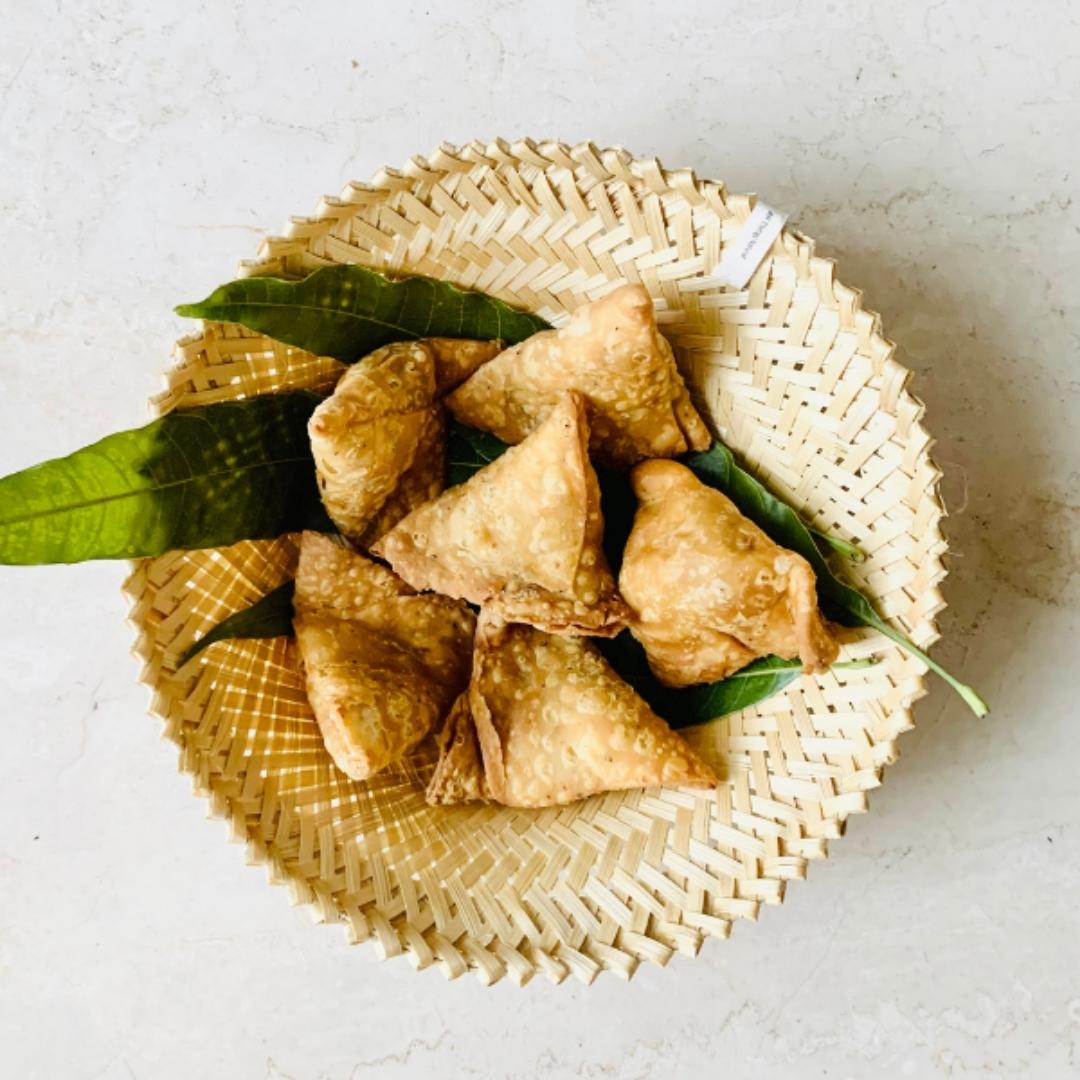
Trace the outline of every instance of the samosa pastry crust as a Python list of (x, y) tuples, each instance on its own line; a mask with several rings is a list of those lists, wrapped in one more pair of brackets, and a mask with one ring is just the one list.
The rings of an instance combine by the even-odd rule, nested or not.
[(320, 490), (329, 516), (348, 539), (362, 547), (371, 543), (415, 508), (441, 492), (445, 478), (445, 431), (442, 410), (437, 399), (497, 353), (501, 343), (460, 339), (437, 338), (388, 345), (361, 359), (343, 374), (331, 396), (314, 410), (308, 427)]
[(433, 728), (468, 681), (474, 616), (463, 604), (442, 596), (419, 595), (387, 569), (317, 533), (302, 534), (294, 603), (294, 625), (309, 698), (327, 747), (338, 767), (353, 779), (365, 779), (402, 757)]
[(440, 396), (451, 391), (471, 376), (484, 364), (491, 360), (503, 350), (503, 342), (499, 340), (487, 341), (468, 339), (440, 338), (424, 338), (424, 342), (432, 351), (435, 367), (436, 390)]
[(553, 636), (523, 625), (506, 624), (484, 612), (478, 624), (468, 700), (483, 757), (487, 785), (493, 800), (512, 807), (543, 807), (571, 802), (600, 792), (662, 785), (712, 788), (718, 782), (714, 773), (675, 732), (614, 672), (592, 644), (581, 638)]
[(399, 759), (428, 733), (446, 707), (445, 695), (416, 657), (402, 646), (363, 625), (315, 615), (298, 615), (295, 620), (297, 641), (303, 661), (308, 699), (318, 722), (327, 749), (338, 768), (353, 779), (366, 779)]
[(638, 465), (630, 476), (639, 504), (625, 550), (619, 581), (623, 596), (635, 612), (630, 629), (645, 649), (651, 669), (661, 682), (676, 687), (714, 681), (726, 677), (756, 658), (773, 654), (802, 661), (805, 672), (823, 671), (835, 660), (839, 647), (818, 611), (814, 572), (805, 558), (774, 543), (720, 492), (701, 483), (688, 468), (674, 462), (652, 461)]
[(484, 774), (483, 763), (476, 729), (469, 706), (467, 690), (455, 701), (437, 738), (439, 757), (425, 794), (426, 800), (430, 805), (452, 805), (469, 802), (490, 800), (490, 791)]
[(577, 390), (587, 397), (591, 430), (590, 446), (599, 461), (624, 468), (646, 457), (671, 457), (692, 449), (706, 449), (712, 440), (692, 403), (667, 341), (658, 331), (649, 293), (640, 285), (624, 285), (600, 300), (576, 309), (569, 323), (558, 330), (542, 331), (495, 357), (446, 399), (448, 406), (460, 422), (492, 432), (508, 443), (519, 443), (545, 420), (567, 390)]
[(350, 538), (361, 547), (368, 548), (416, 508), (438, 496), (444, 488), (446, 469), (445, 452), (446, 438), (445, 410), (437, 406), (411, 415), (423, 418), (416, 431), (412, 462), (398, 477), (397, 482), (374, 515), (369, 518), (361, 533)]
[(628, 610), (619, 598), (602, 547), (603, 526), (598, 482), (587, 455), (588, 428), (581, 394), (568, 393), (538, 431), (466, 481), (410, 514), (371, 548), (417, 589), (428, 589), (488, 606), (493, 613), (555, 632), (613, 635), (624, 626)]

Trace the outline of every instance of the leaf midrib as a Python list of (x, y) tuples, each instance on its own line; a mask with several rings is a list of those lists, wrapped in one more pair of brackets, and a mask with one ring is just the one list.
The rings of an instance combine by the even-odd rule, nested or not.
[[(359, 314), (340, 308), (329, 308), (325, 306), (292, 302), (258, 301), (231, 301), (215, 304), (206, 304), (206, 310), (219, 311), (254, 307), (309, 311), (315, 311), (325, 314), (329, 312), (337, 316), (372, 323), (399, 332), (414, 340), (421, 338), (423, 334), (408, 329), (403, 326), (368, 315)], [(184, 314), (183, 308), (201, 307), (204, 305), (181, 305), (180, 314)], [(427, 325), (430, 327), (430, 317)], [(200, 315), (202, 319), (207, 315)]]
[(184, 485), (227, 475), (232, 476), (243, 472), (311, 461), (309, 455), (300, 456), (239, 466), (234, 468), (222, 469), (144, 488), (140, 488), (117, 494), (75, 503), (70, 503), (25, 515), (9, 518), (0, 518), (0, 526), (4, 526), (29, 522), (55, 514), (64, 513), (121, 500), (159, 492)]

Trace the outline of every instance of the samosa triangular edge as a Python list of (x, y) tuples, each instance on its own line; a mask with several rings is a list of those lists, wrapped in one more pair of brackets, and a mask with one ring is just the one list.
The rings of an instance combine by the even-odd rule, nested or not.
[(537, 807), (563, 804), (605, 791), (657, 786), (715, 787), (716, 773), (613, 671), (592, 643), (580, 638), (549, 635), (528, 626), (505, 623), (483, 612), (477, 626), (468, 702), (482, 753), (487, 785), (494, 800), (508, 806)]
[(598, 481), (588, 457), (588, 427), (583, 396), (570, 391), (534, 434), (464, 482), (414, 511), (372, 547), (374, 554), (384, 557), (410, 585), (485, 605), (502, 616), (558, 633), (616, 634), (625, 624), (628, 610), (619, 597), (602, 548), (603, 528)]
[(506, 350), (484, 365), (447, 398), (447, 405), (462, 423), (487, 430), (509, 443), (519, 443), (541, 424), (567, 389), (583, 393), (588, 401), (591, 430), (590, 446), (599, 461), (613, 467), (626, 467), (644, 458), (671, 457), (692, 449), (706, 449), (712, 438), (694, 406), (675, 361), (671, 346), (658, 330), (652, 300), (643, 285), (624, 284), (598, 300), (576, 308), (569, 322), (559, 329), (543, 331)]
[(294, 626), (308, 697), (327, 748), (339, 768), (354, 779), (365, 779), (401, 758), (437, 724), (468, 680), (474, 617), (464, 604), (442, 596), (418, 595), (389, 570), (317, 533), (302, 535), (294, 601)]

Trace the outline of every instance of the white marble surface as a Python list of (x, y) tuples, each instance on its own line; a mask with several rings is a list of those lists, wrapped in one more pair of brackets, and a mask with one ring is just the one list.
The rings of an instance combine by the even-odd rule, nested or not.
[(169, 311), (230, 276), (236, 259), (323, 192), (448, 139), (527, 134), (618, 143), (765, 195), (839, 258), (841, 278), (862, 288), (916, 374), (954, 511), (947, 526), (954, 552), (940, 655), (984, 691), (995, 712), (979, 723), (936, 684), (872, 808), (780, 908), (693, 960), (641, 971), (632, 983), (484, 988), (375, 958), (290, 907), (192, 798), (136, 684), (116, 565), (0, 570), (0, 1075), (22, 1078), (184, 1078), (611, 1077), (1066, 1077), (1080, 1072), (1078, 704), (1080, 322), (1077, 103), (1080, 98), (1080, 25), (1069, 3), (756, 3), (683, 2), (259, 3), (8, 2), (0, 7), (0, 472), (7, 472), (140, 422), (180, 323)]

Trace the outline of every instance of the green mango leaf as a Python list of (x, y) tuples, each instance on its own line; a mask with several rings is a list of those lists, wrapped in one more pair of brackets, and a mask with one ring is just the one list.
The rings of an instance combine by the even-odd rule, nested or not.
[(181, 654), (176, 665), (178, 670), (213, 643), (228, 639), (246, 638), (254, 639), (293, 635), (293, 597), (296, 583), (290, 579), (267, 594), (250, 606), (231, 615), (219, 623)]
[[(736, 712), (774, 695), (794, 681), (802, 674), (801, 661), (769, 656), (757, 660), (722, 680), (715, 683), (668, 691), (678, 697), (677, 711), (671, 714), (677, 718), (671, 726), (678, 728), (689, 726)], [(830, 670), (836, 672), (863, 669), (874, 666), (878, 661), (874, 657), (840, 662), (831, 665)]]
[(317, 270), (300, 280), (259, 277), (243, 278), (221, 286), (200, 303), (182, 304), (174, 310), (182, 316), (237, 323), (308, 351), (350, 363), (386, 344), (430, 336), (503, 340), (512, 345), (549, 326), (542, 318), (513, 308), (486, 294), (463, 290), (449, 283), (419, 276), (394, 280), (381, 273), (356, 265), (333, 265)]
[[(745, 515), (779, 543), (807, 557), (817, 576), (820, 601), (831, 617), (846, 624), (871, 626), (915, 655), (946, 680), (979, 717), (989, 710), (974, 690), (958, 681), (905, 637), (878, 616), (867, 599), (833, 575), (810, 530), (795, 511), (737, 465), (732, 452), (718, 442), (708, 451), (690, 454), (683, 459), (701, 480), (725, 492)], [(661, 686), (648, 668), (642, 648), (627, 631), (612, 640), (596, 642), (618, 673), (638, 691), (653, 709), (676, 727), (698, 724), (758, 702), (789, 685), (799, 675), (801, 664), (770, 656), (719, 682), (676, 690)], [(605, 521), (605, 548), (613, 570), (617, 575), (636, 505), (627, 474), (598, 470)], [(449, 419), (449, 483), (462, 483), (509, 448), (494, 436)], [(273, 636), (291, 633), (291, 609), (278, 608), (267, 598), (250, 608), (251, 622), (233, 615), (199, 642), (242, 636)], [(836, 665), (837, 669), (866, 665), (862, 661)], [(260, 633), (247, 633), (247, 626), (254, 625)], [(268, 608), (256, 611), (265, 602)]]
[[(664, 688), (655, 678), (648, 667), (643, 650), (627, 630), (613, 640), (594, 639), (619, 675), (633, 686), (658, 714), (666, 717), (673, 728), (693, 726), (743, 709), (782, 690), (801, 674), (801, 662), (769, 657), (755, 661), (737, 673), (716, 683), (679, 689)], [(178, 670), (213, 643), (229, 639), (258, 639), (293, 635), (293, 609), (294, 581), (287, 581), (248, 607), (227, 617), (181, 654), (176, 665)], [(872, 665), (873, 659), (834, 664), (834, 670), (861, 668)]]
[[(733, 675), (713, 683), (680, 688), (665, 687), (656, 680), (648, 666), (644, 650), (627, 630), (613, 639), (593, 639), (596, 644), (619, 675), (637, 691), (657, 714), (665, 718), (674, 729), (697, 725), (741, 710), (776, 694), (798, 678), (802, 670), (801, 662), (772, 656), (757, 659)], [(831, 670), (838, 671), (865, 668), (875, 663), (874, 658), (836, 663)]]
[(989, 708), (973, 688), (962, 683), (878, 615), (869, 601), (856, 590), (835, 577), (814, 540), (810, 531), (793, 509), (770, 493), (763, 485), (737, 464), (731, 451), (717, 441), (709, 450), (688, 455), (683, 460), (702, 481), (724, 492), (743, 514), (760, 526), (774, 541), (803, 555), (811, 564), (817, 577), (817, 586), (823, 608), (830, 617), (847, 625), (865, 625), (878, 631), (918, 658), (947, 682), (979, 718), (988, 714)]
[(243, 539), (269, 538), (303, 528), (332, 531), (317, 489), (306, 424), (320, 397), (305, 391), (221, 403), (172, 413), (144, 427), (111, 435), (66, 457), (55, 459), (0, 479), (0, 564), (37, 564), (155, 556), (172, 549), (224, 546)]
[(447, 414), (447, 432), (448, 486), (454, 486), (464, 482), (497, 458), (510, 447), (492, 434), (460, 423), (454, 416)]
[[(642, 648), (627, 630), (613, 640), (594, 640), (614, 668), (655, 710), (677, 728), (699, 724), (739, 710), (781, 691), (799, 676), (802, 664), (774, 657), (762, 658), (720, 682), (680, 689), (667, 688), (658, 682), (649, 668)], [(291, 588), (286, 584), (243, 611), (228, 617), (187, 651), (180, 663), (185, 663), (212, 642), (232, 637), (266, 637), (292, 634)], [(637, 505), (627, 473), (602, 470), (598, 470), (605, 523), (605, 546), (613, 571), (617, 573)], [(489, 433), (463, 425), (451, 417), (448, 426), (449, 462), (449, 484), (462, 483), (500, 456), (509, 446)], [(855, 661), (835, 665), (836, 669), (865, 667), (873, 661)]]

